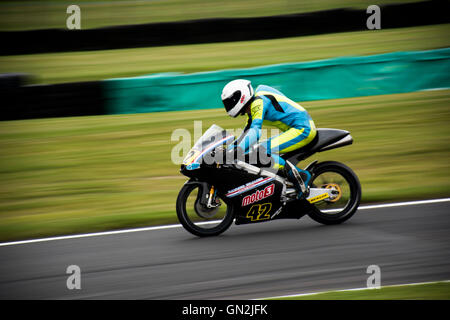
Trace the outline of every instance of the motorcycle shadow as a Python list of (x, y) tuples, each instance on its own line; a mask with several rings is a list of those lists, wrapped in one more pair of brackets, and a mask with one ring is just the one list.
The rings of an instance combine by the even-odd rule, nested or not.
[(218, 236), (208, 237), (198, 237), (187, 234), (183, 241), (205, 241), (209, 242), (238, 241), (247, 241), (253, 239), (257, 240), (263, 238), (281, 241), (286, 238), (298, 240), (304, 240), (312, 238), (322, 238), (325, 231), (330, 236), (337, 236), (351, 232), (356, 231), (362, 224), (354, 220), (338, 225), (321, 225), (309, 218), (302, 218), (302, 221), (294, 220), (280, 220), (274, 221), (240, 225), (233, 225), (226, 231)]

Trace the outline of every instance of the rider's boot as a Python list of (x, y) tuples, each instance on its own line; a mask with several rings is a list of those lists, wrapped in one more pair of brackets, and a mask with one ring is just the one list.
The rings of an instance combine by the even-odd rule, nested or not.
[(297, 191), (297, 199), (301, 199), (308, 196), (309, 192), (309, 187), (308, 189), (307, 183), (309, 182), (309, 178), (307, 172), (302, 170), (299, 173), (299, 171), (296, 167), (288, 161), (286, 161), (286, 163), (284, 167), (284, 173), (287, 178), (294, 186)]

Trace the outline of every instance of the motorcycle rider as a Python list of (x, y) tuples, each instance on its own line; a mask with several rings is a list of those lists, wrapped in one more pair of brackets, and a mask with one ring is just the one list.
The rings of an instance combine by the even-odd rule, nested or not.
[(311, 177), (308, 171), (301, 170), (278, 155), (304, 147), (314, 139), (317, 133), (313, 120), (303, 107), (288, 98), (281, 92), (271, 87), (264, 85), (259, 85), (254, 91), (250, 81), (240, 79), (229, 82), (223, 89), (221, 98), (227, 113), (232, 117), (248, 114), (248, 121), (243, 133), (229, 149), (229, 152), (239, 152), (247, 154), (250, 148), (260, 140), (262, 124), (275, 126), (283, 132), (262, 142), (258, 146), (266, 150), (268, 155), (274, 160), (273, 169), (282, 171), (289, 181), (293, 183), (298, 192), (298, 197), (307, 196), (307, 185)]

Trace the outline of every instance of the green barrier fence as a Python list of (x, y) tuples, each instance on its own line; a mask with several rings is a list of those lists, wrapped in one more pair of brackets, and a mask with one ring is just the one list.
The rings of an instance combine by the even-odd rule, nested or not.
[(219, 96), (223, 87), (229, 81), (239, 78), (251, 80), (254, 87), (260, 84), (266, 84), (279, 90), (295, 101), (304, 101), (411, 92), (422, 90), (450, 87), (450, 48), (428, 51), (400, 52), (369, 56), (336, 58), (318, 61), (273, 65), (255, 68), (226, 70), (188, 74), (169, 73), (130, 78), (109, 79), (104, 81), (108, 112), (114, 114), (169, 111), (217, 108), (223, 107)]

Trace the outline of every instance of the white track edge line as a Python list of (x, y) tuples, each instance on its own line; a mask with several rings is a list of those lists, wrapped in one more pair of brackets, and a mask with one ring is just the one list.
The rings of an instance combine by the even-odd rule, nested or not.
[[(338, 292), (360, 291), (365, 290), (375, 290), (378, 288), (372, 288), (364, 287), (360, 288), (353, 288), (349, 289), (331, 290), (318, 292), (294, 294), (278, 296), (261, 298), (253, 299), (251, 300), (263, 300), (274, 299), (291, 298), (296, 297), (309, 296), (323, 294)], [(439, 281), (423, 282), (413, 283), (399, 284), (382, 286), (381, 285), (379, 289), (395, 287), (406, 286), (422, 285), (427, 284), (443, 283), (447, 283), (450, 282), (450, 280), (437, 280)]]
[[(100, 236), (146, 231), (151, 231), (176, 228), (180, 228), (183, 226), (180, 224), (172, 224), (168, 225), (147, 227), (128, 229), (99, 232), (91, 233), (60, 236), (51, 237), (34, 239), (17, 241), (0, 243), (0, 247), (4, 246), (8, 246), (33, 243), (53, 241), (60, 240), (75, 239), (79, 238)], [(403, 202), (374, 205), (359, 206), (358, 210), (374, 209), (381, 208), (394, 207), (414, 205), (427, 204), (439, 203), (444, 202), (450, 202), (450, 198), (443, 198), (439, 199), (422, 200)], [(211, 221), (203, 223), (204, 224), (214, 223), (217, 221)]]

